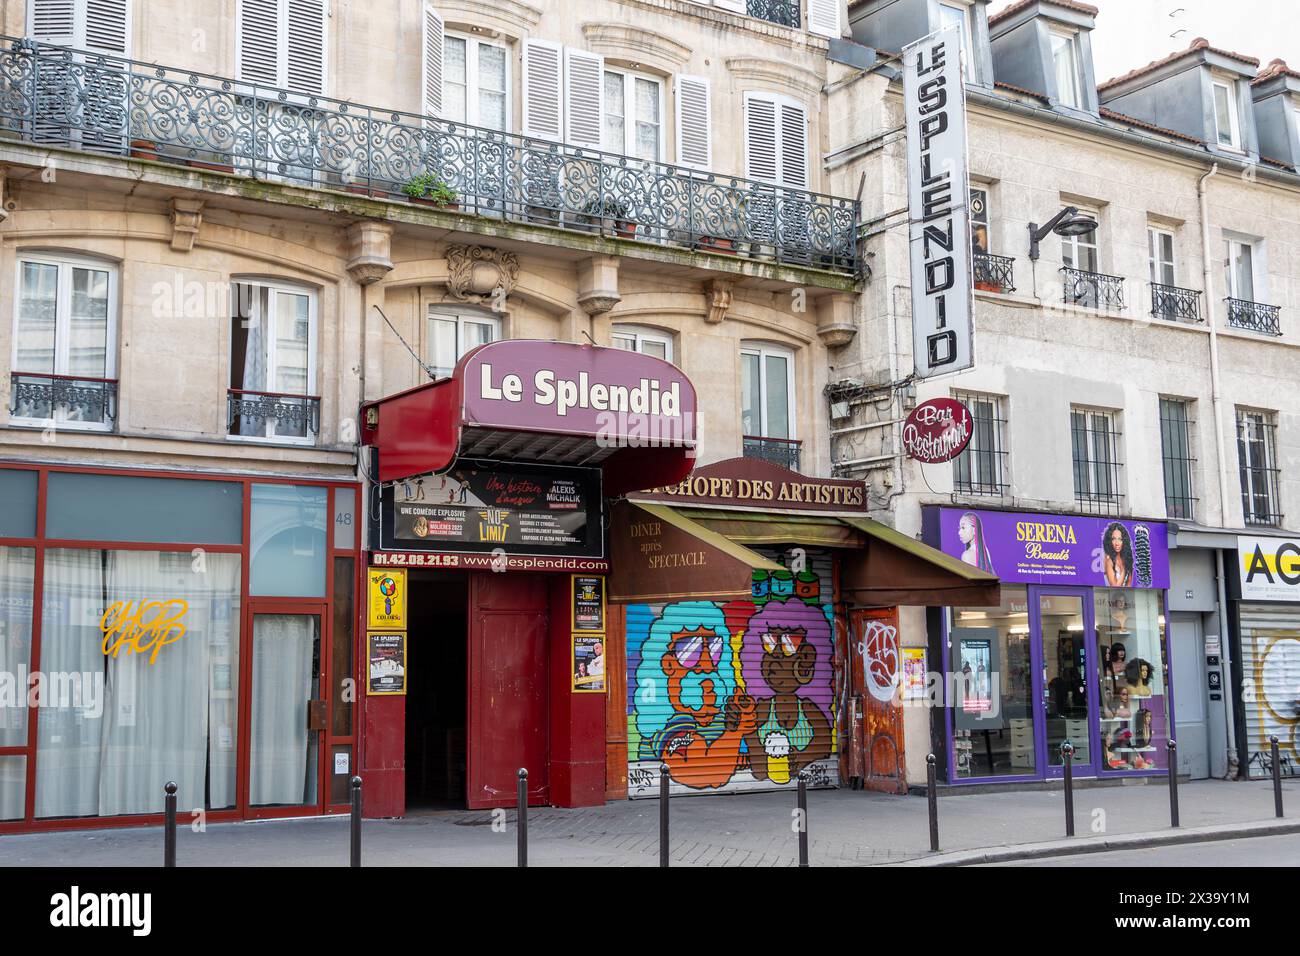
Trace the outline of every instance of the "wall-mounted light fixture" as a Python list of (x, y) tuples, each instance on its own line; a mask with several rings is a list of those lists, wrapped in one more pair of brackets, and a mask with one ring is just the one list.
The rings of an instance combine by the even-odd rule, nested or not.
[(1031, 260), (1038, 260), (1040, 252), (1039, 247), (1041, 240), (1051, 233), (1064, 237), (1085, 235), (1095, 230), (1098, 222), (1090, 216), (1080, 214), (1075, 206), (1067, 206), (1040, 227), (1037, 223), (1029, 222), (1030, 241), (1029, 256)]

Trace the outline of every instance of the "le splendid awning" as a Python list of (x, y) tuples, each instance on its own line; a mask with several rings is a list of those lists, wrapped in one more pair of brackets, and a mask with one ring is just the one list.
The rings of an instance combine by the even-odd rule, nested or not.
[(472, 350), (461, 359), (451, 376), (363, 405), (363, 443), (377, 448), (379, 480), (384, 483), (447, 470), (457, 459), (485, 459), (602, 469), (607, 496), (678, 482), (691, 472), (695, 443), (696, 393), (688, 377), (673, 364), (638, 352), (551, 341), (514, 339), (491, 343)]

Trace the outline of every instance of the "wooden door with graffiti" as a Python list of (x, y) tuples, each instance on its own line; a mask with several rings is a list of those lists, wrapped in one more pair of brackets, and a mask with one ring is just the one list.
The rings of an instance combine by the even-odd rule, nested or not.
[(857, 609), (850, 612), (849, 656), (850, 660), (852, 715), (849, 725), (853, 746), (861, 756), (852, 762), (861, 774), (861, 786), (870, 790), (901, 794), (906, 792), (903, 725), (900, 686), (902, 664), (897, 607)]

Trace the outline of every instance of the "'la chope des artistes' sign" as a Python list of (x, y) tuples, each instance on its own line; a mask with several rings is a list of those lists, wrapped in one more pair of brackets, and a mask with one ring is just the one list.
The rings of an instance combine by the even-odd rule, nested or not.
[(937, 508), (939, 549), (980, 569), (997, 575), (1003, 582), (1083, 586), (1164, 589), (1169, 587), (1168, 537), (1165, 523), (1095, 517)]

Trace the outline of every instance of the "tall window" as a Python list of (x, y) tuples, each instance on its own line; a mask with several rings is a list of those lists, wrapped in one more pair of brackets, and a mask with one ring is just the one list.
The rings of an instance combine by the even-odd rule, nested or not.
[(656, 78), (625, 71), (606, 69), (603, 74), (604, 90), (604, 120), (602, 138), (602, 148), (607, 151), (647, 160), (658, 160), (662, 158), (664, 140), (663, 131), (663, 84)]
[(440, 378), (450, 376), (459, 359), (475, 347), (500, 339), (500, 322), (498, 318), (478, 313), (455, 313), (431, 304), (427, 314), (427, 336), (429, 363), (436, 371)]
[(1267, 411), (1237, 408), (1237, 433), (1242, 506), (1245, 523), (1249, 525), (1279, 525), (1282, 519), (1280, 497), (1280, 471), (1276, 451), (1276, 427), (1275, 414)]
[(1003, 399), (998, 396), (955, 391), (953, 397), (966, 405), (972, 416), (972, 436), (969, 445), (954, 461), (954, 490), (961, 493), (980, 495), (1003, 495), (1006, 489), (1006, 462), (1007, 454), (1004, 433)]
[(1253, 242), (1228, 238), (1226, 242), (1226, 264), (1228, 297), (1245, 301), (1256, 301), (1254, 266), (1255, 253)]
[(1148, 249), (1150, 282), (1168, 286), (1175, 286), (1174, 252), (1174, 237), (1171, 231), (1152, 226), (1148, 230)]
[(1054, 73), (1056, 81), (1058, 101), (1063, 105), (1074, 108), (1082, 108), (1083, 102), (1077, 34), (1052, 31), (1050, 39)]
[(1176, 519), (1191, 520), (1195, 518), (1194, 471), (1195, 459), (1192, 446), (1192, 402), (1183, 399), (1161, 398), (1159, 404), (1164, 490), (1167, 516)]
[(1232, 84), (1224, 82), (1213, 82), (1213, 92), (1216, 126), (1217, 145), (1239, 150), (1241, 144), (1240, 129), (1235, 92)]
[(496, 130), (505, 130), (508, 122), (508, 56), (506, 47), (502, 44), (482, 39), (448, 33), (444, 36), (443, 55), (443, 85), (442, 118)]
[(18, 258), (18, 285), (12, 367), (13, 375), (12, 418), (101, 428), (109, 425), (116, 409), (116, 356), (117, 268), (95, 260), (74, 257), (20, 254)]
[(667, 333), (631, 325), (615, 325), (612, 331), (612, 343), (614, 347), (626, 350), (639, 352), (669, 361), (674, 361), (672, 337)]
[(807, 139), (807, 115), (804, 107), (792, 99), (777, 94), (745, 93), (746, 174), (749, 178), (792, 188), (804, 189), (808, 184)]
[(316, 340), (316, 293), (293, 285), (264, 282), (237, 281), (232, 284), (231, 357), (229, 424), (231, 436), (287, 440), (312, 441), (319, 427), (319, 397), (312, 394), (314, 387)]
[(989, 199), (988, 190), (983, 187), (971, 187), (969, 194), (969, 209), (971, 225), (971, 234), (973, 251), (980, 253), (990, 253), (989, 226)]
[(1074, 407), (1071, 410), (1071, 428), (1074, 490), (1076, 501), (1087, 510), (1109, 513), (1117, 508), (1123, 498), (1121, 477), (1120, 438), (1117, 415), (1112, 411)]
[(785, 439), (794, 439), (794, 414), (793, 353), (777, 346), (762, 344), (745, 344), (741, 350), (742, 430), (745, 436)]
[(945, 30), (955, 26), (961, 31), (961, 47), (963, 75), (967, 81), (971, 81), (974, 75), (973, 66), (973, 49), (969, 7), (965, 3), (955, 0), (940, 3), (940, 27)]

